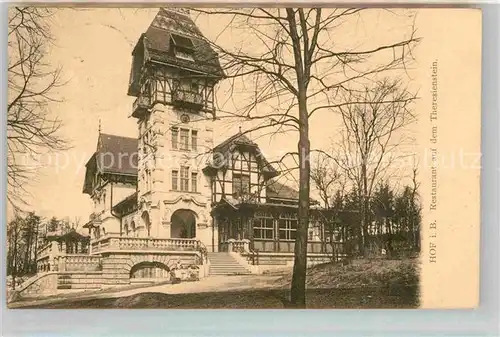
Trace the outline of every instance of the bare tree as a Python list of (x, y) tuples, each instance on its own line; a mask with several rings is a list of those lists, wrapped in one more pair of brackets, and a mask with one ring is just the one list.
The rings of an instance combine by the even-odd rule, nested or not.
[(346, 176), (356, 188), (360, 199), (361, 227), (362, 231), (359, 236), (360, 240), (359, 246), (362, 254), (368, 245), (369, 203), (375, 186), (394, 172), (393, 164), (408, 154), (400, 154), (395, 151), (402, 146), (408, 138), (405, 134), (403, 129), (415, 120), (411, 105), (417, 97), (405, 88), (400, 80), (391, 80), (385, 79), (380, 81), (374, 86), (366, 86), (364, 90), (347, 92), (346, 100), (355, 103), (335, 108), (342, 116), (343, 130), (334, 159)]
[(51, 41), (49, 20), (53, 13), (52, 9), (41, 7), (10, 7), (8, 18), (8, 92), (7, 115), (8, 173), (8, 192), (7, 196), (10, 206), (18, 210), (26, 205), (27, 187), (29, 181), (35, 177), (36, 170), (34, 166), (40, 164), (40, 154), (48, 150), (61, 150), (66, 148), (67, 144), (59, 135), (61, 124), (57, 117), (53, 117), (50, 112), (50, 103), (58, 102), (53, 95), (53, 91), (62, 84), (59, 68), (54, 68), (46, 62), (47, 46)]
[[(218, 54), (227, 79), (231, 84), (226, 96), (230, 100), (239, 94), (238, 107), (236, 113), (228, 112), (228, 117), (244, 118), (254, 123), (254, 130), (271, 127), (276, 132), (298, 131), (297, 151), (288, 154), (297, 159), (299, 168), (299, 219), (295, 247), (295, 255), (291, 288), (291, 304), (296, 307), (305, 307), (305, 292), (307, 249), (307, 236), (309, 220), (310, 168), (309, 158), (311, 150), (309, 131), (309, 119), (322, 111), (329, 113), (332, 109), (352, 105), (341, 93), (351, 92), (359, 81), (371, 82), (381, 73), (406, 68), (413, 49), (417, 42), (411, 22), (405, 32), (391, 36), (383, 34), (387, 38), (377, 44), (341, 43), (346, 27), (354, 27), (358, 24), (364, 10), (357, 8), (328, 9), (314, 8), (257, 8), (239, 9), (191, 9), (192, 12), (217, 16), (222, 20), (227, 19), (225, 28), (210, 42)], [(378, 14), (398, 16), (388, 11), (376, 10)], [(230, 31), (231, 39), (225, 34)], [(249, 95), (245, 98), (241, 97), (245, 93)], [(375, 12), (366, 11), (368, 15)]]
[(335, 195), (335, 191), (343, 186), (341, 178), (340, 170), (338, 170), (338, 166), (334, 163), (326, 156), (320, 154), (314, 163), (311, 169), (311, 179), (326, 209), (330, 208), (332, 203), (332, 199)]
[(10, 222), (7, 227), (7, 252), (8, 250), (7, 259), (7, 274), (12, 276), (12, 286), (15, 290), (16, 282), (16, 278), (21, 271), (22, 273), (22, 261), (23, 257), (22, 246), (22, 240), (23, 220), (20, 216), (16, 215), (15, 219)]

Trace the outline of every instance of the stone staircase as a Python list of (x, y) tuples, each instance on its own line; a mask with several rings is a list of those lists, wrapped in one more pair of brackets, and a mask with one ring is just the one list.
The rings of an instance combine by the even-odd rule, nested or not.
[(247, 275), (252, 273), (241, 264), (232, 256), (228, 253), (224, 252), (208, 252), (208, 258), (210, 262), (209, 275)]

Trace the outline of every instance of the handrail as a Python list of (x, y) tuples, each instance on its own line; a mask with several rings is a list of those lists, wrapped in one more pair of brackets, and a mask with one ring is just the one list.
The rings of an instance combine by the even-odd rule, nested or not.
[[(259, 250), (257, 249), (258, 250), (249, 249), (250, 255), (252, 261), (252, 265), (259, 265)], [(255, 262), (255, 257), (258, 260), (256, 261)], [(256, 262), (258, 263), (255, 263)]]
[(202, 261), (203, 259), (205, 264), (208, 263), (208, 251), (205, 244), (202, 241), (198, 240), (198, 251), (200, 252), (202, 259)]

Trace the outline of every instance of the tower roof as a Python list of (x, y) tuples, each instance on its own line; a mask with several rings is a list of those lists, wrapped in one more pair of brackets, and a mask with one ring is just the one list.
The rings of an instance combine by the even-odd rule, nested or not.
[[(160, 8), (160, 9), (148, 29), (141, 37), (136, 48), (142, 43), (145, 49), (145, 56), (151, 60), (166, 63), (192, 71), (201, 73), (219, 78), (224, 76), (217, 54), (210, 45), (194, 22), (190, 17), (187, 10), (179, 9), (173, 9)], [(178, 57), (173, 53), (176, 47), (186, 50), (192, 50), (192, 59)]]

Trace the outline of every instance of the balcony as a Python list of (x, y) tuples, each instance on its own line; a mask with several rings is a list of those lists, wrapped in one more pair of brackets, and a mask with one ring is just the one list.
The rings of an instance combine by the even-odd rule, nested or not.
[(133, 104), (133, 109), (132, 116), (136, 118), (142, 118), (147, 112), (150, 107), (151, 103), (150, 97), (141, 95), (136, 98), (136, 99)]
[(203, 107), (204, 104), (203, 97), (200, 93), (192, 90), (177, 89), (172, 92), (172, 103), (175, 105), (191, 108), (199, 109)]
[(172, 238), (168, 239), (148, 238), (139, 238), (120, 236), (106, 236), (93, 242), (91, 250), (92, 254), (106, 252), (129, 251), (177, 251), (189, 251), (194, 252), (202, 250), (202, 247), (200, 243), (197, 239), (192, 239)]

